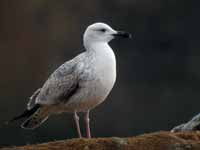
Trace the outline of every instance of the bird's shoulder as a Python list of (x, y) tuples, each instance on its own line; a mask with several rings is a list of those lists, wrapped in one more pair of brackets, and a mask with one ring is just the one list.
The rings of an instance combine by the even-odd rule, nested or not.
[(80, 67), (82, 62), (85, 62), (83, 61), (85, 53), (82, 53), (78, 55), (72, 59), (68, 61), (67, 61), (64, 63), (53, 72), (50, 76), (48, 80), (61, 80), (67, 77), (68, 76), (72, 75), (77, 74), (77, 71), (83, 69)]

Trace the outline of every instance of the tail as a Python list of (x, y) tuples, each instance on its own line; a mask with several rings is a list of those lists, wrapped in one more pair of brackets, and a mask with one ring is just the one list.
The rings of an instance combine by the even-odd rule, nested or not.
[(17, 116), (16, 116), (10, 120), (5, 123), (8, 124), (14, 121), (19, 120), (25, 118), (27, 118), (34, 114), (40, 107), (39, 103), (38, 105), (37, 103), (35, 106), (30, 109), (26, 109), (23, 113)]
[(15, 117), (9, 121), (8, 121), (4, 124), (8, 124), (17, 120), (23, 119), (27, 119), (22, 123), (21, 127), (25, 129), (34, 129), (38, 127), (47, 119), (48, 119), (49, 113), (48, 107), (42, 106), (38, 104), (37, 104), (30, 109), (27, 109), (21, 114)]
[(46, 107), (42, 106), (44, 107), (39, 107), (29, 118), (22, 123), (21, 127), (25, 129), (34, 129), (38, 127), (44, 122), (48, 119), (49, 114), (49, 110), (48, 107)]

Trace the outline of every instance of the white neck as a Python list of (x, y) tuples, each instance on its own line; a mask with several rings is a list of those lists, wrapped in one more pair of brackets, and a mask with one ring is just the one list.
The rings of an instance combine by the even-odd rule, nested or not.
[(103, 42), (93, 42), (92, 44), (90, 43), (89, 47), (86, 47), (86, 53), (89, 53), (93, 55), (94, 57), (95, 55), (96, 60), (103, 66), (102, 64), (108, 65), (110, 65), (108, 64), (113, 65), (114, 69), (116, 65), (116, 60), (115, 55), (112, 49), (108, 44), (109, 43)]
[[(105, 42), (93, 42), (88, 45), (85, 45), (86, 51), (86, 52), (89, 56), (93, 56), (92, 58), (94, 58), (93, 60), (93, 64), (91, 65), (95, 68), (94, 70), (96, 71), (96, 75), (98, 75), (101, 82), (101, 84), (105, 85), (105, 89), (106, 88), (110, 89), (108, 90), (109, 92), (112, 88), (115, 82), (116, 78), (116, 61), (114, 53), (110, 46)], [(89, 58), (91, 59), (91, 57)]]
[(93, 40), (87, 41), (89, 40), (85, 40), (86, 38), (84, 40), (84, 44), (86, 51), (86, 53), (91, 54), (95, 56), (96, 60), (99, 60), (99, 62), (104, 61), (103, 63), (107, 64), (110, 63), (115, 66), (114, 67), (115, 69), (116, 63), (115, 55), (112, 49), (108, 44), (108, 42), (102, 42)]
[(85, 45), (86, 51), (92, 51), (96, 52), (101, 51), (105, 51), (107, 49), (111, 49), (109, 45), (107, 44), (109, 43), (103, 42), (93, 42), (87, 45)]
[(108, 44), (107, 42), (101, 41), (103, 42), (97, 41), (96, 41), (93, 39), (87, 40), (87, 38), (84, 38), (84, 46), (86, 50), (86, 52), (93, 53), (93, 52), (98, 54), (102, 54), (108, 52), (106, 51), (111, 51), (113, 52), (111, 48)]

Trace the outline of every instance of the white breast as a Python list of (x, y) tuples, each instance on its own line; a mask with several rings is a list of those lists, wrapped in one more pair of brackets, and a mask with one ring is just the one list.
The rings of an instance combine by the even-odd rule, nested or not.
[(95, 71), (96, 78), (98, 79), (96, 85), (96, 87), (102, 95), (102, 99), (105, 99), (110, 92), (114, 85), (116, 78), (116, 61), (115, 56), (113, 51), (108, 44), (103, 44), (101, 45), (95, 45), (97, 46), (95, 49), (95, 58), (93, 66)]
[(73, 96), (71, 98), (68, 102), (66, 106), (65, 106), (67, 111), (72, 111), (74, 110), (79, 111), (83, 111), (94, 108), (96, 106), (105, 100), (108, 95), (113, 87), (114, 84), (116, 79), (116, 63), (115, 56), (111, 48), (107, 44), (105, 45), (98, 45), (96, 49), (90, 53), (86, 54), (88, 59), (90, 59), (85, 62), (91, 62), (80, 66), (82, 68), (83, 66), (83, 75), (86, 76), (87, 74), (86, 80), (85, 80), (85, 76), (80, 84), (81, 88), (82, 87), (80, 91)]
[(111, 88), (112, 88), (115, 82), (116, 78), (116, 63), (115, 56), (111, 48), (110, 47), (105, 50), (101, 50), (103, 51), (102, 54), (99, 54), (95, 57), (97, 57), (96, 64), (96, 68), (97, 74), (99, 77), (103, 85), (104, 84), (108, 89)]

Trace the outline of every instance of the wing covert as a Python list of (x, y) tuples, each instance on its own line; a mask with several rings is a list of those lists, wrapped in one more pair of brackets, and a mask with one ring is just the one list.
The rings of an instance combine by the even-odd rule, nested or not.
[(76, 91), (79, 87), (78, 80), (78, 76), (76, 70), (76, 63), (69, 61), (62, 65), (55, 71), (54, 72), (45, 83), (41, 89), (39, 94), (38, 95), (36, 102), (40, 104), (45, 104), (49, 105), (50, 104), (54, 104), (59, 103), (63, 101), (66, 102)]

